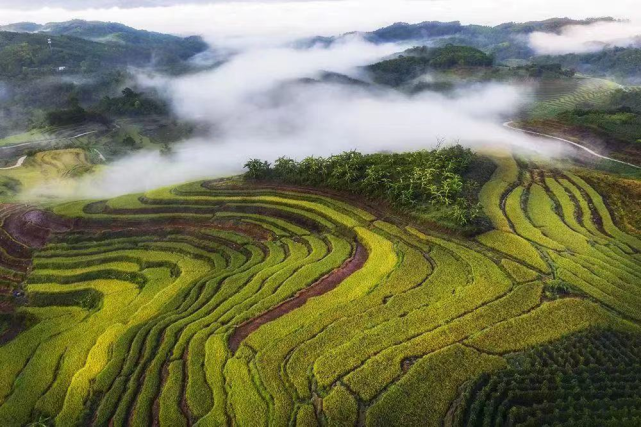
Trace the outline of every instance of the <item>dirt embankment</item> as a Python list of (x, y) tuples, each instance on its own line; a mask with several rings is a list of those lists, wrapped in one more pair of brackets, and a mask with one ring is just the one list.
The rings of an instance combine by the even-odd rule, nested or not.
[(258, 316), (236, 327), (229, 340), (229, 347), (234, 354), (243, 340), (262, 325), (275, 320), (304, 305), (310, 298), (322, 295), (337, 287), (344, 280), (355, 272), (362, 268), (368, 257), (367, 251), (362, 245), (358, 244), (355, 251), (354, 255), (349, 259), (340, 267), (308, 287), (300, 291), (293, 297), (287, 300)]

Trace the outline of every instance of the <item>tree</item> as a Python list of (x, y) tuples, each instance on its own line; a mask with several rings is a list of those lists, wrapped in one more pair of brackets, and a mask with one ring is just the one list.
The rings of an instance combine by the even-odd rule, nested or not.
[(160, 154), (163, 156), (167, 157), (172, 155), (173, 153), (173, 151), (170, 145), (166, 143), (161, 147), (160, 152)]
[(126, 98), (133, 98), (137, 96), (137, 95), (131, 88), (127, 87), (121, 91), (122, 95)]
[(258, 159), (250, 159), (244, 166), (247, 170), (248, 168), (247, 177), (251, 179), (263, 179), (268, 178), (271, 174), (271, 165), (266, 161), (262, 161)]
[(136, 143), (135, 139), (129, 135), (122, 139), (122, 144), (128, 147), (135, 147)]

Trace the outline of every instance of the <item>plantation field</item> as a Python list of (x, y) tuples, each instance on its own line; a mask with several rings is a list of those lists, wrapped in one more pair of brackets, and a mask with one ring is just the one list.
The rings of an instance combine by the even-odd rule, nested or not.
[(28, 195), (30, 191), (37, 187), (44, 186), (52, 186), (69, 185), (69, 180), (90, 172), (97, 168), (91, 161), (86, 150), (78, 148), (42, 151), (30, 156), (25, 156), (20, 166), (0, 171), (0, 201), (13, 203), (20, 199), (22, 195)]
[(62, 187), (71, 191), (74, 185), (73, 179), (90, 172), (97, 172), (106, 164), (139, 150), (170, 150), (169, 144), (185, 136), (186, 130), (179, 125), (169, 123), (161, 118), (120, 119), (109, 126), (94, 123), (45, 129), (11, 136), (0, 140), (0, 202), (13, 203), (26, 200), (42, 202), (51, 197), (38, 190), (54, 187), (57, 191)]
[(13, 135), (0, 139), (0, 146), (5, 146), (17, 144), (22, 144), (27, 142), (36, 141), (40, 141), (50, 139), (50, 135), (39, 131), (32, 131)]
[(608, 96), (621, 86), (608, 80), (593, 78), (579, 78), (577, 79), (568, 79), (565, 81), (542, 81), (539, 88), (535, 92), (533, 97), (536, 102), (528, 113), (532, 118), (543, 118), (552, 117), (565, 111), (572, 110), (577, 107), (583, 107), (587, 105), (593, 106), (597, 108), (608, 101)]
[(16, 134), (0, 139), (0, 146), (2, 151), (8, 150), (20, 147), (30, 148), (43, 147), (54, 144), (70, 144), (76, 140), (80, 140), (88, 136), (105, 132), (105, 126), (98, 124), (88, 123), (86, 124), (69, 126), (51, 127)]
[[(218, 182), (201, 181), (108, 200), (72, 202), (56, 206), (50, 213), (18, 205), (0, 207), (0, 305), (9, 316), (25, 320), (18, 327), (0, 322), (0, 426), (21, 426), (36, 422), (59, 426), (413, 426), (464, 425), (541, 425), (589, 417), (592, 410), (612, 425), (635, 425), (641, 411), (641, 386), (638, 380), (641, 307), (641, 239), (621, 231), (600, 194), (578, 175), (530, 163), (526, 169), (509, 154), (496, 160), (497, 170), (481, 192), (480, 201), (495, 229), (472, 239), (439, 234), (400, 219), (391, 220), (355, 204), (315, 192), (252, 185), (228, 187)], [(40, 159), (40, 169), (64, 170), (82, 159), (81, 153), (68, 152), (63, 157)], [(584, 365), (609, 368), (616, 377), (596, 376), (586, 381)], [(594, 398), (600, 382), (608, 381), (608, 390), (624, 389)], [(593, 397), (597, 405), (578, 403)], [(11, 293), (23, 287), (26, 296)]]

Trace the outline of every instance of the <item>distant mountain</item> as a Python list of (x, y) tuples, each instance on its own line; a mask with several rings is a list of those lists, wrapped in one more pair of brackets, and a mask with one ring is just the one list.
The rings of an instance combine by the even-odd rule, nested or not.
[(19, 22), (21, 23), (16, 23), (0, 26), (0, 31), (21, 32), (35, 32), (42, 28), (42, 25), (34, 23), (28, 22)]
[(75, 37), (104, 44), (134, 47), (143, 50), (146, 57), (153, 55), (157, 61), (168, 62), (187, 59), (206, 50), (208, 47), (201, 37), (189, 37), (183, 38), (177, 36), (135, 29), (118, 23), (80, 20), (73, 20), (68, 22), (50, 23), (42, 25), (31, 23), (20, 23), (0, 26), (0, 31), (35, 34), (42, 35)]
[(511, 59), (528, 59), (534, 56), (534, 51), (528, 46), (526, 35), (537, 31), (558, 33), (563, 27), (570, 25), (587, 25), (597, 22), (613, 22), (614, 18), (606, 17), (582, 20), (575, 20), (567, 18), (555, 18), (542, 21), (536, 21), (521, 23), (505, 23), (497, 26), (463, 25), (459, 21), (446, 22), (430, 21), (417, 24), (399, 23), (370, 32), (364, 33), (350, 33), (337, 37), (317, 37), (298, 42), (299, 46), (323, 45), (327, 46), (341, 39), (358, 34), (368, 41), (378, 44), (404, 42), (437, 47), (450, 44), (474, 47), (494, 56), (499, 61)]
[(176, 36), (134, 29), (121, 24), (75, 20), (73, 21), (41, 25), (32, 23), (19, 23), (0, 27), (0, 76), (11, 77), (34, 75), (44, 75), (56, 72), (70, 72), (89, 73), (127, 66), (145, 67), (150, 66), (171, 70), (181, 66), (184, 61), (206, 50), (209, 46), (199, 37), (180, 38)]

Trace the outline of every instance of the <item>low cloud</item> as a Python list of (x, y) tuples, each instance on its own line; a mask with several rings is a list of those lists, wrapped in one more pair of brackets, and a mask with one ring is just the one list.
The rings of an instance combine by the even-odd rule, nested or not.
[(627, 22), (597, 22), (590, 25), (565, 26), (560, 34), (540, 32), (530, 34), (530, 45), (538, 54), (551, 55), (594, 52), (610, 47), (620, 47), (641, 46), (641, 25)]
[(70, 186), (58, 185), (38, 189), (31, 195), (94, 198), (110, 197), (203, 178), (221, 177), (243, 172), (243, 164), (253, 157), (272, 161), (283, 155), (299, 159), (311, 155), (330, 155), (353, 149), (367, 153), (383, 151), (403, 151), (434, 148), (439, 138), (477, 148), (525, 146), (532, 148), (531, 139), (504, 128), (501, 124), (504, 117), (512, 115), (522, 104), (522, 89), (509, 85), (487, 84), (469, 87), (448, 96), (428, 92), (411, 97), (392, 90), (341, 84), (311, 83), (300, 79), (317, 77), (325, 70), (363, 77), (359, 67), (380, 59), (399, 47), (375, 46), (358, 40), (352, 40), (342, 45), (305, 51), (290, 49), (272, 49), (252, 51), (236, 56), (227, 64), (215, 70), (173, 80), (144, 78), (144, 82), (161, 90), (173, 100), (176, 112), (185, 119), (209, 122), (211, 135), (176, 145), (172, 156), (164, 156), (154, 152), (139, 152), (108, 166), (101, 173), (87, 177), (69, 191)]

